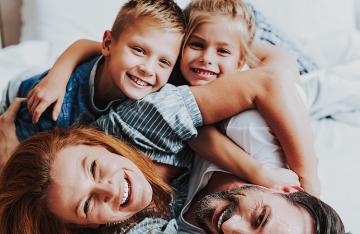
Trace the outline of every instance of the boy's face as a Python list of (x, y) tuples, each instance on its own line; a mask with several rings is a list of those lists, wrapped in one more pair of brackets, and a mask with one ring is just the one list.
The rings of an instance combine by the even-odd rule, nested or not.
[(215, 16), (211, 22), (207, 22), (201, 23), (190, 36), (184, 48), (181, 60), (180, 66), (182, 74), (187, 81), (192, 85), (203, 85), (218, 78), (222, 75), (235, 71), (240, 68), (241, 49), (240, 45), (238, 25), (236, 21), (226, 16)]
[(131, 99), (140, 99), (151, 93), (159, 90), (168, 80), (175, 64), (181, 47), (182, 34), (175, 32), (169, 32), (168, 30), (161, 28), (155, 20), (149, 17), (143, 17), (136, 20), (133, 25), (129, 26), (120, 34), (119, 38), (115, 39), (111, 37), (110, 32), (106, 32), (104, 36), (103, 49), (103, 54), (106, 59), (104, 71), (111, 80), (114, 85), (113, 87), (109, 87), (113, 94), (119, 93), (119, 91)]

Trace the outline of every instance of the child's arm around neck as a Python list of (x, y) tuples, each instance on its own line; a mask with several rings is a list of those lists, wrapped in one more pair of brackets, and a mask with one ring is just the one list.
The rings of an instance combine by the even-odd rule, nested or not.
[[(240, 112), (248, 109), (257, 108), (266, 120), (278, 138), (285, 153), (286, 159), (291, 169), (299, 175), (302, 185), (306, 191), (318, 196), (320, 189), (317, 172), (317, 160), (315, 155), (314, 142), (308, 114), (304, 104), (297, 92), (295, 85), (296, 78), (292, 79), (289, 76), (298, 77), (298, 72), (296, 62), (292, 56), (285, 54), (277, 59), (271, 61), (271, 65), (265, 65), (243, 72), (238, 72), (216, 80), (204, 86), (190, 87), (193, 93), (197, 102), (203, 117), (204, 124), (211, 124), (234, 115)], [(308, 181), (314, 181), (312, 184)]]
[(28, 103), (29, 109), (33, 116), (32, 122), (37, 123), (41, 115), (51, 104), (55, 103), (52, 116), (54, 121), (56, 120), (60, 112), (66, 90), (67, 84), (73, 72), (78, 65), (80, 63), (94, 55), (101, 54), (101, 43), (84, 39), (80, 39), (72, 44), (63, 52), (49, 71), (48, 75), (36, 86), (34, 88), (28, 95)]

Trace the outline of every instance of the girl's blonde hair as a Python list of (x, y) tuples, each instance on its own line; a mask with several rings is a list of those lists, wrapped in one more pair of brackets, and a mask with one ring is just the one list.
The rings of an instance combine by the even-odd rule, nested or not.
[(187, 24), (187, 30), (184, 37), (183, 50), (185, 46), (191, 35), (198, 26), (203, 23), (211, 22), (211, 18), (215, 16), (226, 16), (231, 18), (239, 23), (239, 27), (241, 35), (240, 39), (241, 57), (239, 62), (242, 64), (246, 63), (251, 66), (255, 66), (259, 63), (259, 59), (252, 52), (250, 48), (254, 40), (255, 34), (255, 26), (254, 17), (251, 10), (246, 6), (246, 3), (241, 0), (192, 0), (190, 4), (185, 8), (184, 13)]
[[(0, 233), (22, 233), (27, 234), (50, 233), (108, 233), (110, 229), (120, 229), (124, 228), (124, 224), (119, 224), (109, 228), (105, 225), (99, 229), (93, 230), (86, 228), (79, 228), (78, 226), (65, 224), (58, 218), (50, 212), (47, 206), (47, 194), (49, 186), (52, 181), (50, 176), (50, 172), (53, 161), (58, 152), (65, 147), (78, 145), (101, 146), (112, 152), (123, 156), (129, 159), (137, 165), (151, 185), (153, 190), (153, 201), (146, 210), (152, 215), (164, 218), (169, 217), (169, 211), (168, 207), (171, 197), (172, 191), (168, 184), (157, 177), (152, 161), (133, 147), (118, 139), (114, 138), (94, 129), (84, 128), (77, 128), (75, 129), (56, 129), (49, 132), (38, 133), (38, 134), (20, 144), (15, 151), (2, 171), (0, 182)], [(144, 216), (138, 214), (125, 223), (127, 227), (142, 220)]]

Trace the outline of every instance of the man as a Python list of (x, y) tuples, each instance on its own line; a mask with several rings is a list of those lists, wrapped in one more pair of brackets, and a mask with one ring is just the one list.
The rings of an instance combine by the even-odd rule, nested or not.
[[(211, 163), (198, 157), (195, 161), (190, 178), (188, 195), (184, 206), (178, 219), (179, 233), (274, 233), (278, 234), (285, 233), (297, 234), (312, 233), (345, 233), (343, 223), (335, 210), (317, 198), (306, 193), (296, 186), (286, 186), (276, 189), (272, 189), (250, 184), (231, 174)], [(282, 157), (282, 151), (266, 123), (255, 111), (250, 110), (238, 115), (229, 122), (227, 128), (227, 135), (251, 155), (264, 164), (278, 170), (287, 170)]]

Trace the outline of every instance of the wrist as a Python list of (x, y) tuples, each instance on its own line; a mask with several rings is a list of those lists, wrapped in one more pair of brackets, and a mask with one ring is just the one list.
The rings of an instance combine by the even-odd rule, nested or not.
[(261, 163), (257, 163), (259, 164), (255, 166), (253, 170), (252, 176), (248, 176), (251, 178), (250, 182), (255, 184), (260, 185), (266, 186), (267, 184), (268, 174), (269, 176), (268, 170), (269, 172), (268, 167)]

